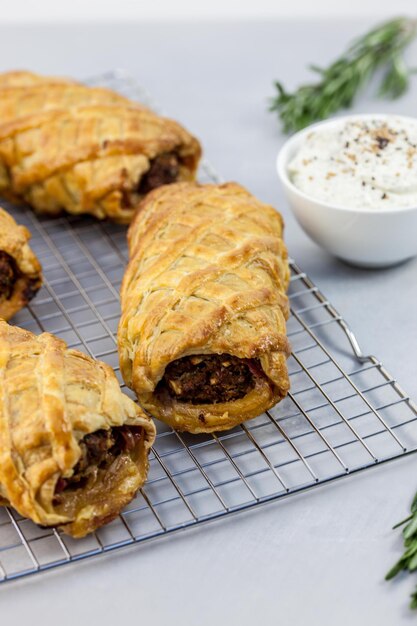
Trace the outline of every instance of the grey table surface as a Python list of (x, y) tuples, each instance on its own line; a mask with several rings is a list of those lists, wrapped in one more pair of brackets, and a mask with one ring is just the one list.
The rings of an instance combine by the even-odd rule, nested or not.
[[(276, 623), (286, 625), (393, 625), (410, 623), (417, 618), (407, 608), (408, 598), (417, 577), (408, 576), (387, 585), (382, 576), (401, 552), (400, 535), (391, 531), (392, 524), (405, 515), (417, 483), (415, 468), (417, 457), (411, 456), (274, 504), (140, 547), (0, 587), (1, 622), (13, 624), (116, 624), (143, 622), (185, 625)], [(300, 22), (204, 23), (159, 23), (0, 25), (0, 69), (23, 68), (84, 78), (113, 68), (124, 68), (148, 88), (170, 115), (179, 119), (201, 139), (207, 156), (226, 179), (238, 180), (261, 198), (277, 206), (286, 219), (286, 237), (290, 252), (350, 323), (366, 352), (375, 353), (412, 396), (417, 396), (417, 259), (383, 272), (354, 269), (328, 256), (305, 236), (295, 222), (284, 199), (275, 172), (275, 156), (284, 139), (274, 116), (267, 112), (267, 100), (272, 94), (272, 80), (277, 77), (291, 87), (308, 77), (306, 63), (325, 64), (339, 52), (342, 44), (370, 24), (356, 21), (310, 21)], [(417, 78), (410, 92), (398, 102), (380, 102), (370, 92), (358, 101), (355, 112), (391, 111), (412, 115), (416, 114)], [(417, 64), (417, 47), (410, 50), (410, 62)]]

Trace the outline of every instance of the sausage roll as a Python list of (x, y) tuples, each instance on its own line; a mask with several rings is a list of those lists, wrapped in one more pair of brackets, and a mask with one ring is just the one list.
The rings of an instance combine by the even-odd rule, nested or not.
[(130, 223), (137, 202), (151, 189), (176, 181), (193, 180), (201, 153), (199, 142), (176, 122), (159, 116), (148, 109), (108, 89), (88, 87), (69, 80), (43, 77), (27, 72), (11, 72), (0, 76), (0, 193), (9, 198), (26, 200), (37, 212), (55, 215), (64, 210), (73, 214), (88, 213), (100, 219), (108, 218), (121, 223)]
[(18, 226), (14, 220), (7, 212), (0, 208), (0, 317), (7, 320), (29, 302), (41, 287), (42, 282), (41, 267), (37, 258), (27, 243), (31, 236), (29, 231), (24, 226)]
[(153, 423), (133, 401), (122, 393), (113, 371), (109, 366), (75, 350), (68, 349), (63, 341), (47, 333), (38, 336), (0, 320), (0, 501), (13, 507), (22, 515), (43, 526), (58, 526), (73, 537), (81, 537), (115, 518), (124, 505), (128, 503), (143, 484), (147, 475), (149, 450), (154, 440), (155, 430)]
[(286, 291), (289, 279), (287, 252), (282, 238), (283, 224), (281, 216), (273, 208), (262, 203), (238, 184), (208, 185), (179, 183), (153, 192), (142, 202), (129, 230), (130, 261), (121, 287), (122, 313), (118, 335), (121, 370), (126, 384), (134, 390), (144, 408), (176, 429), (196, 433), (228, 429), (263, 412), (285, 396), (289, 388), (286, 360), (290, 351), (286, 333), (288, 306)]

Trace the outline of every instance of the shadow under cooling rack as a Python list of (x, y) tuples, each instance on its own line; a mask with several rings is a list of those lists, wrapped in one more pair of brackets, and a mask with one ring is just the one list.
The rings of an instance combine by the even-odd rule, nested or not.
[[(375, 357), (363, 356), (354, 336), (344, 321), (304, 272), (291, 262), (289, 337), (293, 351), (288, 363), (291, 381), (291, 393), (270, 411), (225, 433), (198, 436), (178, 433), (158, 421), (158, 435), (150, 457), (149, 478), (142, 490), (115, 521), (84, 539), (75, 540), (52, 529), (40, 528), (7, 508), (0, 508), (0, 582), (133, 544), (255, 506), (338, 478), (417, 450), (417, 408)], [(32, 245), (44, 268), (45, 284), (29, 308), (16, 315), (15, 323), (35, 332), (50, 331), (65, 339), (69, 345), (104, 360), (114, 368), (121, 384), (115, 336), (120, 313), (118, 294), (127, 258), (125, 228), (84, 218), (62, 217), (55, 219), (39, 219), (29, 209), (6, 204), (8, 210), (33, 233)], [(147, 95), (122, 73), (112, 73), (91, 82), (108, 86), (149, 104)], [(218, 178), (206, 162), (202, 168), (200, 179), (207, 182)]]

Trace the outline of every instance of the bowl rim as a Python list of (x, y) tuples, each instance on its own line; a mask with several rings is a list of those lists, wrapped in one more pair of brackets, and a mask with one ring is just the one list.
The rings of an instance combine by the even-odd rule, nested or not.
[(381, 210), (370, 208), (361, 208), (349, 207), (324, 201), (306, 193), (294, 185), (288, 174), (288, 164), (289, 160), (288, 155), (292, 147), (303, 139), (308, 133), (325, 126), (337, 126), (352, 120), (383, 119), (391, 118), (414, 122), (417, 126), (417, 117), (410, 116), (391, 113), (359, 113), (341, 116), (334, 116), (325, 120), (316, 122), (298, 131), (286, 140), (278, 152), (276, 159), (276, 167), (278, 175), (283, 186), (289, 187), (291, 191), (305, 200), (309, 201), (330, 209), (358, 214), (369, 214), (377, 216), (389, 214), (400, 214), (417, 210), (417, 204), (407, 207), (394, 207)]

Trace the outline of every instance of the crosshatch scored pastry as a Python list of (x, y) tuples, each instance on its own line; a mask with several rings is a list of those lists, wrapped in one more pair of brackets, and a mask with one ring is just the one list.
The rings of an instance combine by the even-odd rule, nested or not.
[(282, 238), (283, 224), (281, 216), (271, 207), (262, 203), (235, 182), (219, 185), (201, 185), (190, 183), (179, 183), (153, 191), (141, 204), (128, 232), (130, 261), (121, 287), (122, 313), (118, 335), (121, 370), (126, 384), (134, 390), (144, 408), (176, 429), (195, 433), (226, 429), (260, 414), (285, 396), (289, 388), (286, 360), (290, 352), (285, 323), (288, 313), (287, 287), (289, 279), (287, 252)]
[(47, 333), (38, 336), (0, 320), (0, 504), (11, 504), (20, 514), (43, 526), (59, 526), (67, 533), (75, 537), (81, 537), (115, 518), (119, 512), (134, 496), (145, 480), (148, 468), (148, 454), (155, 437), (155, 428), (152, 421), (132, 400), (122, 393), (113, 370), (107, 365), (75, 350), (68, 349), (63, 341)]
[(128, 223), (131, 219), (138, 201), (153, 188), (176, 181), (193, 180), (201, 153), (200, 143), (175, 121), (159, 116), (145, 107), (108, 89), (86, 86), (63, 78), (44, 77), (28, 72), (11, 72), (0, 75), (0, 193), (11, 199), (24, 199), (38, 212), (55, 215), (63, 210), (75, 214), (87, 213), (101, 219), (109, 218), (121, 223)]
[(27, 228), (17, 225), (14, 219), (4, 210), (0, 206), (0, 318), (8, 320), (31, 300), (40, 288), (42, 283), (41, 267), (37, 258), (27, 243), (31, 235)]

